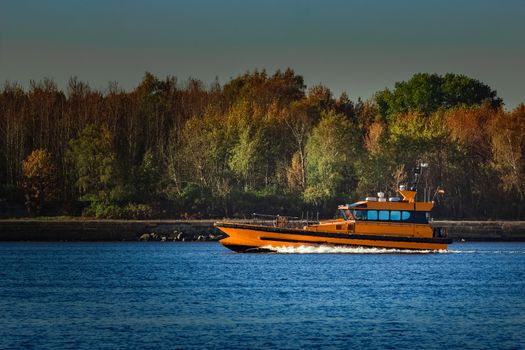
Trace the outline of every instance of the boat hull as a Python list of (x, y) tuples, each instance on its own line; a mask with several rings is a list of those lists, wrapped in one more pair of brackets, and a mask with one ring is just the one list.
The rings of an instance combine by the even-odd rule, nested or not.
[(245, 224), (235, 223), (215, 223), (217, 227), (228, 236), (220, 241), (225, 247), (237, 252), (266, 252), (273, 251), (268, 247), (288, 247), (311, 246), (330, 245), (335, 246), (368, 247), (398, 249), (421, 250), (446, 250), (451, 240), (444, 238), (424, 238), (378, 235), (323, 232), (318, 232), (299, 229), (292, 229)]

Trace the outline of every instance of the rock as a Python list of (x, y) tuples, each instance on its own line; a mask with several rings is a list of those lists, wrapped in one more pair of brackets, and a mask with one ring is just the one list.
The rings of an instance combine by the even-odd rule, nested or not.
[(139, 239), (139, 241), (149, 241), (150, 239), (150, 235), (148, 234), (142, 234)]

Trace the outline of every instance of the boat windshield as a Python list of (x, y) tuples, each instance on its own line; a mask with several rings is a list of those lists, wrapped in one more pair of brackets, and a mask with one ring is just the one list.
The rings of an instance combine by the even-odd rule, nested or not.
[(340, 209), (340, 213), (342, 217), (346, 220), (355, 220), (355, 219), (352, 213), (353, 212), (348, 209)]
[(354, 216), (356, 220), (367, 220), (367, 211), (365, 210), (353, 210), (353, 216)]
[(352, 210), (353, 218), (359, 221), (379, 221), (415, 223), (423, 224), (427, 224), (431, 220), (429, 212), (419, 211), (411, 211), (389, 210), (379, 210), (372, 209), (368, 210)]

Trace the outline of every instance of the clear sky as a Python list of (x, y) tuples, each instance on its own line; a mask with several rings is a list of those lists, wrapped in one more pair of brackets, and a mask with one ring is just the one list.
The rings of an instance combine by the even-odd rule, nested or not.
[(0, 81), (16, 81), (27, 87), (30, 79), (52, 78), (64, 89), (70, 76), (76, 76), (95, 88), (105, 90), (109, 81), (116, 81), (125, 89), (135, 88), (146, 70), (158, 76), (174, 75), (185, 81), (190, 76), (211, 84), (216, 75), (223, 84), (237, 75), (256, 68), (270, 71), (290, 67), (303, 76), (308, 86), (318, 83), (328, 86), (336, 96), (345, 90), (351, 99), (370, 98), (376, 90), (394, 86), (394, 82), (408, 79), (416, 72), (445, 73), (461, 73), (480, 80), (495, 89), (510, 109), (525, 101), (525, 0), (395, 0), (346, 1), (342, 0), (221, 0), (170, 1), (166, 0), (46, 0), (0, 0)]

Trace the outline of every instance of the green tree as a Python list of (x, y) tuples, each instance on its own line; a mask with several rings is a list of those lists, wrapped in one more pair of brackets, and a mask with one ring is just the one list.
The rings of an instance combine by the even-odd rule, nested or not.
[(115, 153), (113, 149), (112, 142), (113, 138), (110, 132), (104, 127), (96, 126), (91, 124), (84, 128), (76, 139), (70, 140), (68, 148), (67, 157), (72, 164), (75, 171), (75, 184), (82, 199), (87, 201), (108, 203), (118, 198), (119, 192), (117, 174), (117, 165)]
[(246, 125), (247, 126), (242, 127), (238, 136), (238, 141), (231, 151), (231, 157), (229, 160), (229, 166), (233, 173), (239, 177), (244, 184), (245, 191), (248, 190), (253, 173), (258, 162), (258, 158), (261, 154), (259, 151), (262, 139), (262, 132), (255, 127)]
[(463, 75), (452, 74), (450, 73), (443, 76), (437, 74), (419, 73), (413, 76), (409, 81), (395, 82), (395, 87), (392, 91), (388, 89), (383, 90), (376, 93), (375, 98), (380, 113), (383, 118), (391, 119), (398, 115), (414, 112), (429, 114), (436, 111), (440, 108), (450, 108), (463, 105), (470, 106), (479, 105), (488, 100), (494, 108), (502, 105), (502, 100), (497, 97), (497, 93), (488, 86), (477, 80)]
[[(267, 208), (283, 213), (283, 208), (300, 210), (308, 201), (329, 207), (329, 201), (341, 195), (349, 195), (358, 177), (357, 191), (361, 197), (379, 190), (394, 191), (399, 183), (407, 180), (417, 159), (430, 163), (419, 187), (443, 185), (446, 189), (443, 216), (462, 218), (471, 217), (492, 217), (523, 218), (525, 133), (522, 124), (525, 119), (522, 106), (511, 112), (504, 111), (495, 91), (477, 80), (458, 74), (416, 74), (409, 80), (396, 83), (394, 88), (379, 91), (373, 100), (352, 102), (346, 93), (335, 99), (329, 88), (320, 84), (312, 86), (307, 90), (302, 77), (288, 69), (274, 72), (256, 71), (237, 76), (222, 86), (216, 80), (210, 87), (196, 79), (181, 81), (169, 76), (162, 80), (147, 72), (135, 89), (126, 92), (113, 82), (106, 91), (93, 89), (87, 84), (72, 77), (64, 94), (50, 78), (31, 83), (27, 91), (15, 83), (6, 83), (0, 94), (0, 197), (10, 202), (24, 202), (23, 160), (35, 149), (45, 149), (52, 154), (57, 176), (57, 200), (91, 200), (96, 215), (107, 217), (146, 217), (155, 214), (155, 201), (164, 197), (173, 202), (164, 208), (171, 215), (242, 215)], [(350, 132), (339, 134), (341, 128), (348, 128)], [(344, 117), (349, 122), (343, 125), (339, 117)]]
[(305, 201), (318, 205), (332, 199), (347, 196), (352, 192), (355, 186), (355, 176), (353, 164), (356, 160), (359, 140), (357, 131), (345, 116), (331, 112), (324, 112), (320, 123), (313, 129), (306, 146), (307, 155), (306, 168), (306, 188), (304, 192)]
[(444, 113), (437, 112), (428, 116), (418, 113), (412, 113), (400, 116), (387, 126), (379, 122), (375, 122), (370, 126), (364, 141), (367, 153), (358, 164), (359, 184), (359, 191), (362, 196), (379, 191), (386, 191), (391, 195), (395, 195), (400, 184), (406, 183), (410, 180), (413, 167), (419, 160), (429, 163), (431, 167), (430, 171), (426, 171), (420, 189), (422, 194), (426, 191), (424, 186), (434, 188), (438, 185), (443, 185), (443, 181), (447, 178), (449, 161), (454, 158), (456, 146), (452, 141)]
[[(227, 213), (229, 196), (232, 189), (231, 185), (234, 177), (228, 166), (229, 153), (233, 143), (227, 123), (227, 118), (214, 110), (209, 109), (203, 118), (195, 117), (189, 119), (184, 126), (181, 135), (180, 151), (178, 153), (178, 162), (183, 163), (181, 175), (184, 183), (176, 197), (187, 203), (192, 200), (196, 200), (207, 203), (207, 210), (213, 210), (215, 205), (214, 198), (225, 213)], [(200, 198), (201, 195), (206, 197)]]
[(162, 183), (162, 172), (151, 150), (147, 150), (144, 155), (142, 163), (138, 170), (138, 174), (135, 185), (136, 185), (136, 199), (140, 202), (149, 202), (158, 199)]

